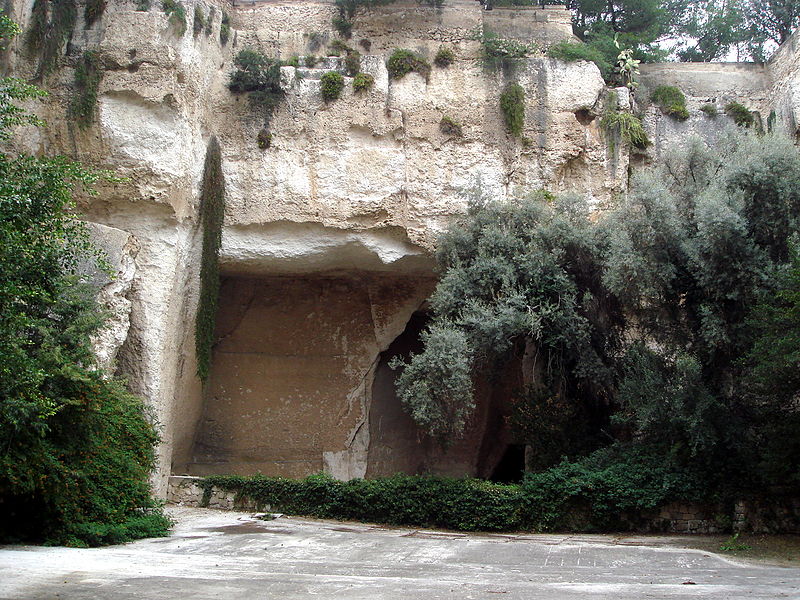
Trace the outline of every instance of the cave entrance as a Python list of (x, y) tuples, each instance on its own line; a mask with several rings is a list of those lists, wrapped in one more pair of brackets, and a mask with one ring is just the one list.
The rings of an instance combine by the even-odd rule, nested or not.
[(430, 320), (424, 312), (417, 312), (410, 319), (405, 329), (379, 357), (373, 381), (369, 417), (369, 445), (366, 477), (390, 476), (396, 473), (437, 475), (459, 477), (499, 478), (505, 481), (520, 481), (524, 467), (524, 446), (513, 445), (508, 427), (509, 399), (516, 380), (513, 371), (516, 363), (503, 369), (496, 381), (491, 382), (485, 375), (478, 375), (476, 383), (476, 406), (473, 415), (468, 421), (463, 437), (455, 441), (445, 450), (416, 424), (396, 394), (396, 382), (399, 372), (388, 367), (391, 360), (398, 356), (404, 359), (423, 350), (421, 335)]
[(525, 471), (525, 445), (521, 444), (509, 444), (506, 449), (500, 460), (495, 467), (489, 479), (494, 482), (499, 483), (516, 483), (521, 482)]

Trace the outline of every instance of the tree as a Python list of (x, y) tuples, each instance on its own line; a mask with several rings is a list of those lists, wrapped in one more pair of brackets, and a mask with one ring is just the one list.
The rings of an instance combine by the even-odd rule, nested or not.
[(745, 8), (748, 21), (752, 28), (753, 34), (761, 34), (764, 40), (771, 40), (778, 44), (784, 43), (800, 23), (800, 2), (796, 0), (748, 0)]
[[(154, 506), (146, 479), (154, 463), (155, 429), (146, 418), (142, 401), (128, 393), (122, 385), (96, 369), (90, 338), (103, 321), (94, 290), (81, 278), (78, 266), (85, 261), (98, 262), (100, 258), (89, 242), (86, 228), (74, 211), (71, 195), (76, 188), (88, 188), (100, 175), (62, 157), (47, 158), (0, 152), (0, 356), (0, 502), (5, 516), (0, 522), (0, 539), (48, 540), (76, 545), (115, 542), (164, 532), (169, 521)], [(40, 123), (15, 103), (43, 96), (43, 91), (12, 78), (1, 78), (0, 83), (0, 139), (10, 139), (13, 125)], [(14, 34), (17, 28), (5, 17), (0, 15), (0, 29)]]

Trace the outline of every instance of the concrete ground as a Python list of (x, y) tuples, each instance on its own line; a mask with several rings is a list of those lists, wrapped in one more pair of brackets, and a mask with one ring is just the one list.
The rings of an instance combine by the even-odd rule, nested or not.
[(800, 569), (737, 563), (708, 552), (674, 547), (674, 538), (618, 538), (606, 535), (512, 535), (468, 534), (396, 528), (285, 517), (270, 521), (258, 520), (249, 514), (189, 508), (170, 508), (177, 521), (173, 536), (100, 549), (81, 549), (10, 546), (0, 547), (0, 599), (155, 599), (167, 598), (220, 600), (278, 598), (407, 599), (411, 598), (560, 600), (577, 598), (627, 600), (650, 598), (768, 599), (800, 597)]

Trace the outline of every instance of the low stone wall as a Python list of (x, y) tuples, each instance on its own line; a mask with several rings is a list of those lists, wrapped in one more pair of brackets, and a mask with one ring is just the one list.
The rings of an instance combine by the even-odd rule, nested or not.
[[(755, 533), (800, 533), (800, 498), (740, 500), (734, 504), (733, 511), (721, 504), (703, 504), (683, 502), (671, 503), (655, 510), (636, 515), (628, 515), (623, 519), (633, 531), (690, 534), (708, 534), (727, 533), (732, 531)], [(169, 503), (193, 507), (204, 507), (227, 510), (242, 510), (271, 511), (270, 505), (257, 503), (247, 498), (237, 498), (235, 493), (212, 488), (206, 504), (200, 477), (184, 476), (170, 476), (167, 499)]]

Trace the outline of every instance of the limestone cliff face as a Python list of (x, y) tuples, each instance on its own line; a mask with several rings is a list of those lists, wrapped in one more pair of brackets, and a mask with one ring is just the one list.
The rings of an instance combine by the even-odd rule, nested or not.
[[(102, 185), (99, 195), (80, 202), (89, 220), (130, 235), (130, 277), (117, 295), (130, 324), (120, 348), (107, 350), (135, 389), (153, 405), (163, 433), (156, 487), (163, 494), (169, 472), (254, 472), (300, 475), (323, 469), (342, 477), (384, 474), (398, 468), (456, 474), (489, 474), (499, 457), (491, 437), (504, 438), (488, 392), (459, 457), (442, 458), (400, 413), (385, 371), (386, 352), (416, 313), (422, 319), (435, 274), (430, 252), (448, 219), (466, 209), (465, 189), (478, 184), (499, 198), (536, 188), (582, 193), (598, 203), (626, 190), (629, 156), (621, 144), (608, 145), (596, 118), (607, 92), (596, 66), (583, 62), (567, 64), (537, 55), (521, 62), (514, 73), (489, 72), (481, 66), (472, 32), (482, 24), (505, 36), (545, 45), (572, 36), (565, 8), (484, 11), (473, 0), (450, 0), (441, 10), (402, 2), (357, 16), (351, 43), (362, 52), (361, 70), (376, 78), (372, 90), (357, 95), (348, 81), (341, 99), (325, 104), (318, 80), (326, 70), (341, 69), (340, 58), (325, 58), (314, 69), (282, 67), (282, 83), (286, 96), (270, 120), (271, 148), (260, 150), (256, 138), (266, 121), (246, 100), (226, 89), (236, 53), (249, 46), (276, 57), (324, 53), (335, 11), (332, 2), (269, 1), (233, 6), (218, 1), (185, 0), (188, 29), (182, 36), (159, 7), (137, 12), (133, 2), (110, 2), (102, 18), (87, 30), (79, 18), (60, 69), (43, 81), (52, 94), (40, 110), (50, 125), (44, 132), (22, 132), (22, 146), (31, 151), (62, 152), (126, 178), (123, 183)], [(197, 219), (199, 188), (206, 145), (212, 135), (220, 140), (227, 194), (220, 265), (224, 276), (212, 375), (204, 387), (195, 376), (194, 333), (201, 237)], [(84, 50), (96, 50), (104, 68), (95, 123), (83, 130), (68, 116), (74, 66)], [(456, 62), (447, 68), (434, 68), (427, 81), (415, 73), (390, 81), (385, 64), (393, 48), (410, 48), (431, 58), (442, 43), (455, 50)], [(525, 87), (525, 130), (519, 140), (506, 134), (497, 100), (509, 79)], [(35, 67), (17, 43), (8, 60), (14, 74), (30, 77)], [(197, 7), (212, 18), (208, 33), (191, 34)], [(463, 137), (444, 134), (438, 125), (444, 115), (462, 124)], [(232, 30), (226, 46), (219, 43), (222, 12), (229, 14)], [(655, 115), (648, 124), (658, 143), (669, 137)], [(23, 24), (29, 19), (30, 3), (19, 1), (14, 16)]]

